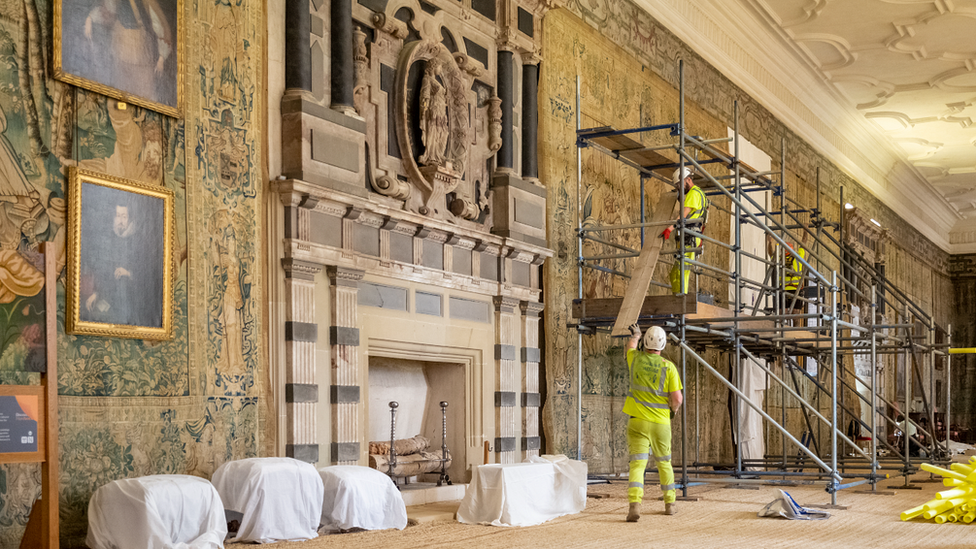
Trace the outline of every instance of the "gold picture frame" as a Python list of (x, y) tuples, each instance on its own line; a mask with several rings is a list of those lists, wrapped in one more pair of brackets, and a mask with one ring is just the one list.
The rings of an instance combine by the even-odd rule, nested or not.
[(184, 51), (183, 0), (53, 0), (54, 20), (54, 75), (55, 79), (180, 119), (183, 107)]
[(173, 331), (173, 255), (175, 230), (174, 193), (165, 188), (72, 167), (69, 171), (68, 200), (68, 250), (66, 294), (66, 333), (153, 340), (171, 339)]

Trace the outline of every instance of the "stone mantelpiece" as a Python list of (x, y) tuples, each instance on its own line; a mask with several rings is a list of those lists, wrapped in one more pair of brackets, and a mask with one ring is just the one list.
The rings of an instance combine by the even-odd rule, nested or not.
[[(298, 434), (287, 448), (296, 457), (320, 463), (367, 463), (369, 357), (376, 356), (466, 363), (465, 400), (452, 403), (451, 414), (463, 414), (465, 471), (480, 463), (484, 441), (493, 445), (493, 462), (517, 462), (539, 453), (538, 315), (542, 311), (539, 267), (552, 253), (548, 248), (486, 232), (475, 223), (460, 223), (434, 219), (398, 208), (383, 197), (362, 197), (298, 180), (277, 180), (272, 185), (284, 207), (283, 263), (287, 273), (288, 325), (292, 326), (288, 349), (290, 404), (296, 411), (288, 416), (288, 432)], [(391, 310), (358, 298), (363, 284), (403, 290), (406, 297), (402, 309)], [(441, 314), (434, 314), (417, 304), (417, 293), (441, 299)], [(463, 303), (484, 308), (484, 318), (479, 319), (455, 309)], [(331, 375), (318, 375), (315, 383), (308, 367), (315, 369), (331, 368)]]

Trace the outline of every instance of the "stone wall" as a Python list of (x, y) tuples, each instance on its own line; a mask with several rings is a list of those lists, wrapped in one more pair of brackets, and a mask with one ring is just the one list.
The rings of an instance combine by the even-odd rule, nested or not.
[[(952, 276), (952, 284), (950, 293), (952, 297), (952, 347), (976, 347), (976, 315), (974, 315), (974, 304), (976, 304), (976, 255), (953, 256), (949, 269)], [(951, 359), (952, 417), (951, 422), (963, 429), (972, 430), (976, 422), (976, 354), (953, 355)]]
[[(49, 222), (45, 231), (12, 225), (12, 217), (0, 215), (0, 233), (16, 235), (13, 248), (0, 246), (0, 271), (22, 268), (35, 258), (36, 241), (55, 241), (61, 269), (65, 264), (64, 248), (67, 166), (77, 165), (90, 170), (167, 187), (176, 194), (176, 229), (173, 339), (159, 342), (63, 334), (65, 294), (63, 270), (58, 283), (58, 340), (61, 478), (60, 485), (62, 547), (84, 547), (88, 501), (96, 488), (115, 479), (161, 473), (191, 474), (208, 478), (224, 461), (267, 454), (275, 436), (269, 407), (266, 359), (263, 340), (262, 225), (264, 171), (261, 165), (263, 6), (257, 2), (183, 2), (185, 99), (182, 119), (172, 118), (130, 104), (123, 110), (114, 99), (54, 80), (51, 73), (52, 1), (0, 2), (0, 47), (6, 68), (0, 74), (0, 104), (6, 117), (2, 137), (9, 145), (1, 161), (8, 173), (21, 173), (32, 191), (16, 198), (35, 201)], [(7, 383), (37, 382), (22, 372), (25, 348), (36, 334), (38, 295), (21, 295), (0, 276), (0, 381)], [(40, 491), (38, 465), (1, 465), (0, 474), (0, 547), (18, 546), (31, 504)], [(12, 194), (0, 181), (0, 196)]]

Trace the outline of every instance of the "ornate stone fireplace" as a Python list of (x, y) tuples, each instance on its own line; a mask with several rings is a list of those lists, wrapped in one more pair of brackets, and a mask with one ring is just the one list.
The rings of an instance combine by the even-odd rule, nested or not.
[(398, 391), (388, 383), (403, 374), (404, 403), (423, 377), (427, 393), (417, 428), (440, 448), (439, 400), (448, 400), (452, 477), (466, 482), (471, 466), (482, 463), (484, 442), (492, 446), (491, 462), (516, 462), (538, 453), (540, 266), (551, 253), (545, 242), (546, 191), (537, 178), (537, 88), (539, 53), (535, 41), (545, 6), (535, 1), (466, 2), (393, 0), (326, 3), (288, 0), (284, 24), (298, 28), (307, 23), (311, 32), (289, 34), (281, 112), (281, 176), (271, 184), (281, 200), (270, 214), (279, 233), (270, 238), (281, 279), (274, 301), (272, 324), (281, 328), (281, 344), (272, 348), (282, 409), (278, 423), (284, 454), (312, 462), (366, 465), (368, 443), (381, 431), (389, 433), (389, 408), (377, 403)]

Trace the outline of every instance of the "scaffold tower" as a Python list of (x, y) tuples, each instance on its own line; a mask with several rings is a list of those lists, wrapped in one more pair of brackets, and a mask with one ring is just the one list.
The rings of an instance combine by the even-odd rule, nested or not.
[[(838, 221), (830, 221), (822, 210), (819, 168), (816, 175), (817, 205), (802, 204), (786, 194), (786, 139), (782, 140), (778, 170), (757, 171), (740, 160), (739, 111), (735, 104), (731, 137), (708, 139), (688, 134), (685, 122), (684, 66), (679, 60), (678, 122), (627, 129), (580, 127), (579, 82), (577, 86), (578, 199), (583, 188), (582, 149), (601, 152), (636, 170), (640, 176), (639, 224), (582, 226), (581, 204), (577, 211), (578, 278), (579, 292), (573, 307), (578, 342), (595, 334), (628, 335), (627, 327), (636, 321), (641, 327), (662, 326), (680, 351), (679, 373), (686, 387), (688, 366), (696, 364), (734, 394), (733, 429), (738, 434), (742, 429), (741, 403), (760, 415), (766, 428), (782, 436), (782, 453), (745, 458), (736, 438), (733, 463), (706, 463), (698, 460), (699, 437), (689, 435), (688, 406), (699, 406), (698, 395), (679, 410), (681, 426), (679, 482), (684, 497), (694, 483), (823, 483), (836, 506), (838, 491), (866, 484), (877, 494), (879, 481), (894, 476), (904, 476), (903, 488), (920, 463), (918, 447), (923, 447), (926, 462), (948, 463), (948, 440), (936, 437), (934, 364), (941, 359), (948, 381), (942, 386), (946, 432), (950, 423), (950, 364), (951, 329), (937, 326), (932, 316), (889, 280), (882, 267), (845, 242), (845, 201), (840, 188)], [(710, 236), (675, 213), (684, 201), (684, 185), (676, 184), (675, 209), (664, 207), (649, 217), (644, 211), (645, 181), (658, 180), (672, 185), (671, 172), (688, 167), (695, 173), (695, 182), (708, 196), (728, 198), (729, 209), (712, 202), (711, 207), (732, 217), (729, 242)], [(682, 280), (685, 272), (729, 282), (729, 308), (707, 303), (685, 288), (678, 295), (648, 295), (649, 285), (670, 287), (651, 278), (657, 264), (677, 262)], [(743, 393), (741, 377), (745, 361), (758, 367), (779, 393), (782, 417), (777, 421), (763, 405)], [(903, 402), (887, 399), (878, 388), (876, 361), (881, 356), (898, 356), (905, 369)], [(590, 269), (628, 280), (625, 297), (584, 298), (583, 273)], [(742, 243), (747, 227), (759, 228), (771, 251), (764, 255), (747, 252)], [(728, 265), (707, 264), (687, 242), (727, 249)], [(706, 350), (720, 350), (731, 358), (735, 375), (729, 380), (704, 357)], [(803, 433), (790, 432), (785, 421), (786, 398), (797, 404), (803, 416)], [(870, 376), (858, 375), (841, 360), (848, 356), (870, 357)], [(630, 248), (605, 235), (625, 231), (639, 232), (640, 249)], [(651, 132), (666, 132), (668, 143), (647, 148), (637, 139)], [(879, 434), (892, 429), (911, 430), (902, 421), (914, 426), (916, 436), (902, 436), (894, 445)], [(764, 265), (764, 279), (751, 278), (742, 270), (745, 261)], [(675, 225), (674, 250), (657, 236), (664, 227)], [(853, 304), (867, 310), (865, 324), (849, 313)], [(578, 398), (580, 460), (582, 456), (582, 393)], [(916, 390), (921, 397), (923, 413), (910, 414)], [(786, 255), (792, 243), (806, 242), (803, 254)], [(583, 355), (579, 344), (577, 372), (582, 382)], [(787, 291), (782, 281), (792, 279), (802, 281)], [(862, 402), (871, 412), (867, 421), (859, 411)], [(756, 196), (766, 192), (775, 208)], [(856, 395), (857, 402), (844, 401), (844, 393)], [(584, 255), (584, 247), (598, 252)]]

